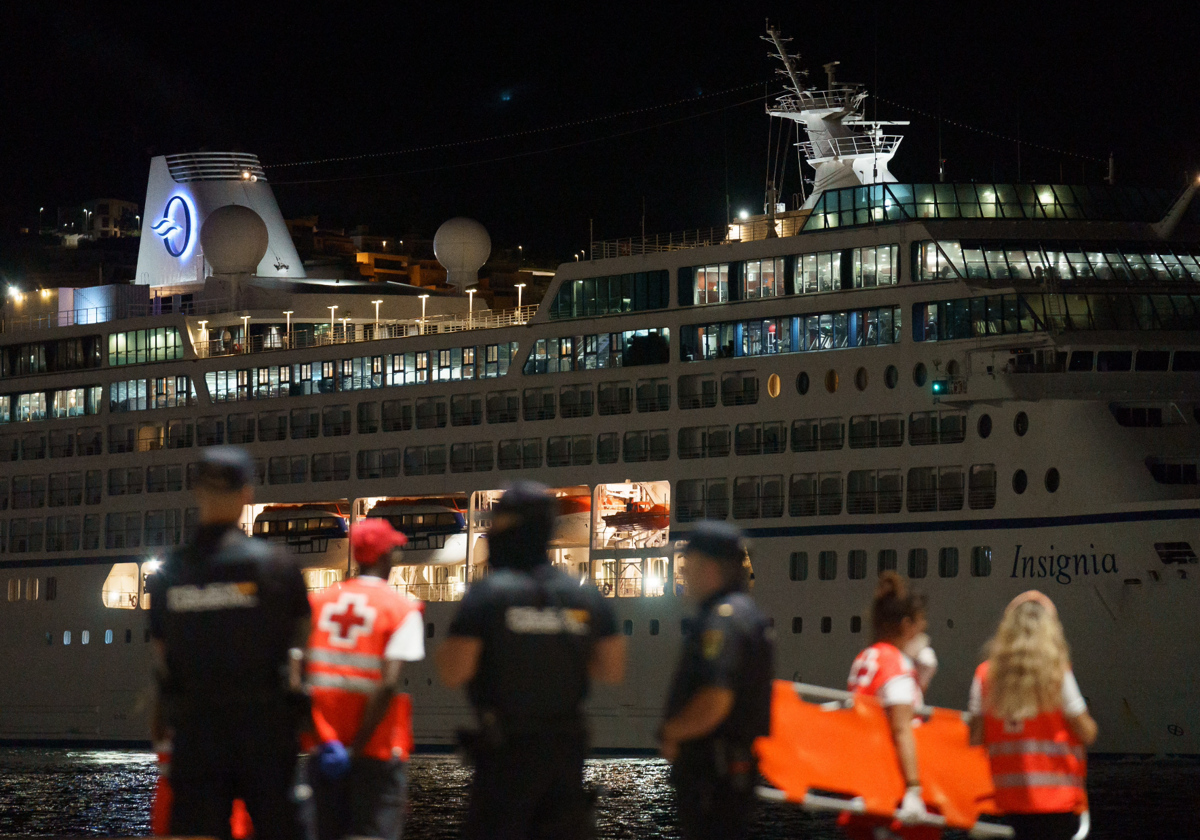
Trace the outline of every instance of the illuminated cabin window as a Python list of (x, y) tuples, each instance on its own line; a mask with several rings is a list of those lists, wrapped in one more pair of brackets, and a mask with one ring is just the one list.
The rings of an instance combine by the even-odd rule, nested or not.
[(507, 374), (510, 364), (519, 350), (516, 342), (413, 352), (234, 370), (209, 371), (204, 376), (211, 399), (215, 402), (229, 402), (363, 390), (440, 382), (498, 378)]
[[(972, 297), (913, 304), (912, 330), (914, 341), (943, 341), (1047, 331), (1047, 323), (1055, 330), (1086, 331), (1190, 331), (1200, 329), (1200, 294), (1173, 294), (1165, 295), (1089, 293), (1049, 294), (1030, 293)], [(1044, 372), (1062, 372), (1057, 367)], [(1099, 366), (1099, 370), (1115, 370)]]
[(683, 362), (749, 356), (765, 356), (894, 344), (900, 342), (901, 312), (897, 305), (876, 308), (787, 317), (686, 325), (681, 329), (680, 351)]
[(551, 320), (586, 317), (663, 309), (669, 305), (669, 272), (665, 270), (652, 271), (564, 281), (555, 296), (550, 309)]
[(105, 607), (112, 609), (138, 609), (139, 603), (141, 576), (138, 564), (133, 562), (115, 563), (102, 586), (102, 600)]
[(1014, 243), (979, 241), (925, 241), (915, 245), (915, 279), (919, 281), (961, 277), (973, 279), (996, 279), (1039, 282), (1050, 280), (1063, 283), (1120, 284), (1154, 282), (1171, 283), (1200, 281), (1200, 249), (1165, 244), (1141, 248), (1117, 247), (1107, 242), (1099, 251), (1094, 243), (1063, 242), (1059, 241), (1013, 247)]
[(785, 258), (772, 258), (774, 259), (750, 260), (745, 262), (742, 269), (741, 286), (741, 299), (755, 299), (782, 296), (785, 292)]
[(525, 375), (663, 364), (669, 362), (669, 328), (655, 328), (620, 332), (570, 336), (537, 340), (524, 368)]
[(1162, 219), (1179, 194), (1175, 189), (1151, 189), (1104, 185), (1074, 186), (1042, 184), (941, 183), (911, 184), (890, 183), (825, 191), (817, 200), (804, 226), (805, 231), (931, 218), (1035, 219), (1043, 220), (1070, 219), (1155, 222)]
[(178, 329), (174, 327), (168, 327), (113, 333), (108, 336), (109, 364), (115, 366), (177, 360), (183, 358), (184, 352)]
[[(730, 263), (701, 266), (681, 270), (691, 273), (692, 283), (689, 298), (680, 302), (684, 305), (724, 303), (729, 301), (729, 285)], [(686, 281), (681, 279), (680, 290), (684, 289)], [(735, 263), (735, 276), (741, 265)]]
[(169, 376), (144, 379), (130, 380), (112, 383), (109, 387), (109, 411), (113, 413), (192, 406), (198, 404), (195, 388), (187, 376)]

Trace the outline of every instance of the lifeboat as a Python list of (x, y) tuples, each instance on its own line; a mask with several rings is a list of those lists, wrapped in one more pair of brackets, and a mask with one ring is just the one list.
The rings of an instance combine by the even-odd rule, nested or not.
[(629, 502), (624, 511), (604, 516), (604, 522), (607, 527), (621, 531), (653, 531), (668, 529), (670, 520), (669, 510), (666, 505), (647, 502)]
[(587, 546), (590, 541), (591, 517), (591, 497), (588, 493), (558, 497), (559, 511), (556, 521), (551, 544), (557, 547), (572, 546)]

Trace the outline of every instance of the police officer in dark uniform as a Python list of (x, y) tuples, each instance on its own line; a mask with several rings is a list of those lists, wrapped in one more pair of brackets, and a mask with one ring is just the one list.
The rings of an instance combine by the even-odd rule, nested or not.
[(468, 736), (467, 749), (476, 766), (464, 835), (475, 840), (515, 840), (534, 837), (579, 840), (591, 836), (588, 800), (581, 781), (588, 744), (582, 705), (591, 679), (617, 684), (624, 677), (625, 639), (618, 635), (613, 611), (598, 591), (553, 568), (546, 553), (559, 505), (542, 485), (521, 481), (508, 490), (495, 506), (487, 543), (492, 574), (470, 586), (436, 658), (441, 679), (450, 687), (465, 685), (479, 720), (479, 731)]
[(660, 736), (663, 755), (672, 762), (681, 831), (685, 840), (736, 840), (747, 837), (753, 808), (756, 764), (752, 750), (753, 739), (769, 734), (774, 645), (768, 621), (746, 593), (745, 550), (740, 531), (722, 522), (703, 522), (695, 529), (684, 554), (688, 598), (699, 605), (699, 613), (686, 629), (681, 658), (671, 686)]
[(237, 525), (243, 506), (253, 503), (253, 463), (244, 451), (228, 446), (205, 450), (194, 487), (200, 523), (192, 543), (172, 553), (159, 571), (147, 579), (158, 694), (153, 723), (155, 741), (174, 738), (171, 778), (174, 795), (169, 831), (175, 835), (229, 837), (232, 801), (243, 799), (259, 840), (296, 837), (300, 829), (291, 796), (298, 747), (297, 734), (304, 711), (300, 695), (302, 654), (308, 637), (310, 609), (304, 582), (297, 566), (278, 556), (266, 542), (247, 537)]

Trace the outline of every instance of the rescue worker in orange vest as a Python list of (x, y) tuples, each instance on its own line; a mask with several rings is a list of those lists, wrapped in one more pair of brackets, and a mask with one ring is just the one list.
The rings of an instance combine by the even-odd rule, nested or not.
[(876, 641), (856, 656), (848, 678), (848, 691), (877, 698), (888, 717), (898, 761), (906, 783), (906, 790), (898, 807), (895, 820), (870, 817), (843, 816), (838, 822), (850, 837), (889, 838), (899, 836), (910, 838), (941, 836), (939, 829), (917, 825), (929, 816), (923, 800), (913, 728), (920, 721), (913, 716), (924, 704), (923, 695), (936, 669), (936, 658), (928, 644), (925, 596), (908, 591), (902, 579), (892, 570), (880, 574), (872, 607), (872, 628)]
[(972, 743), (986, 745), (995, 789), (995, 800), (1006, 821), (1015, 828), (1017, 840), (1071, 838), (1077, 830), (1080, 813), (1086, 809), (1086, 749), (1097, 737), (1097, 728), (1073, 675), (1063, 629), (1052, 600), (1033, 589), (1018, 596), (1009, 605), (988, 648), (989, 658), (976, 671), (969, 697)]
[(405, 765), (412, 748), (411, 705), (409, 696), (398, 693), (402, 663), (424, 659), (424, 622), (421, 604), (397, 593), (386, 584), (394, 550), (403, 546), (407, 539), (384, 519), (374, 518), (361, 521), (351, 529), (351, 543), (359, 575), (312, 596), (313, 629), (307, 654), (307, 672), (311, 693), (315, 731), (321, 742), (309, 764), (318, 840), (357, 836), (398, 840), (402, 834), (406, 793)]

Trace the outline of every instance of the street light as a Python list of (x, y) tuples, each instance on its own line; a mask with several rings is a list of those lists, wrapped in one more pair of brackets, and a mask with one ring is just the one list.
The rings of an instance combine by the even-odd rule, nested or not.
[(334, 313), (338, 306), (336, 305), (330, 305), (326, 307), (329, 308), (331, 313), (330, 328), (330, 342), (332, 345), (334, 338), (335, 322)]
[(422, 312), (420, 324), (420, 334), (424, 334), (425, 330), (426, 310), (426, 300), (430, 297), (427, 293), (419, 296), (420, 300), (421, 300)]
[(287, 341), (287, 347), (290, 349), (292, 345), (290, 320), (291, 316), (294, 312), (293, 310), (286, 310), (284, 313), (287, 319), (287, 323), (285, 336)]
[(251, 316), (247, 315), (240, 316), (243, 321), (243, 352), (250, 352), (250, 344), (248, 332), (248, 322)]
[(517, 315), (518, 323), (523, 323), (521, 316), (521, 311), (522, 291), (526, 284), (522, 283), (514, 285), (518, 292), (518, 300)]
[(348, 344), (350, 340), (348, 335), (347, 324), (351, 317), (343, 317), (338, 319), (342, 322), (343, 330), (343, 341)]
[(375, 307), (375, 337), (379, 338), (379, 308), (383, 300), (375, 300), (371, 302)]
[(201, 341), (207, 356), (208, 349), (207, 320), (199, 320), (199, 324), (201, 328)]
[(473, 296), (477, 290), (472, 288), (467, 290), (469, 301), (468, 324), (468, 329), (473, 329)]

